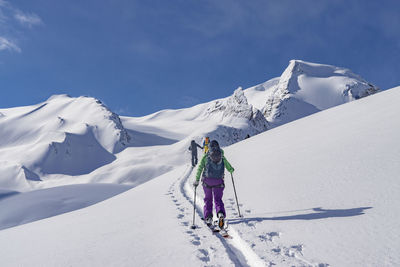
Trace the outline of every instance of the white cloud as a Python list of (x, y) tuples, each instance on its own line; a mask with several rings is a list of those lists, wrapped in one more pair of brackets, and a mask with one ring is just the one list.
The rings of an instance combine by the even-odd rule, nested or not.
[(19, 10), (17, 10), (14, 15), (14, 18), (20, 23), (25, 26), (31, 27), (35, 25), (39, 25), (43, 23), (40, 17), (37, 15), (33, 13), (29, 14), (26, 14)]
[(0, 51), (11, 51), (20, 53), (22, 50), (17, 44), (27, 29), (39, 25), (43, 24), (42, 20), (37, 14), (25, 12), (21, 10), (16, 7), (10, 2), (6, 0), (0, 0), (0, 33), (1, 31), (0, 40)]
[(0, 36), (0, 51), (5, 50), (20, 52), (21, 52), (21, 49), (13, 42), (5, 38)]

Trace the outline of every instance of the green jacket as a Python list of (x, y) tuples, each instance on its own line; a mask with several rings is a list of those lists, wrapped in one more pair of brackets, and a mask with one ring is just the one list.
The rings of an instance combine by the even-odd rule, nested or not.
[[(199, 181), (202, 174), (204, 170), (206, 163), (206, 162), (208, 159), (208, 153), (204, 154), (200, 162), (199, 166), (197, 170), (196, 179), (196, 181)], [(222, 158), (224, 163), (225, 168), (231, 173), (235, 170), (234, 169), (231, 165), (227, 160), (224, 155), (224, 151), (221, 149), (222, 154)]]

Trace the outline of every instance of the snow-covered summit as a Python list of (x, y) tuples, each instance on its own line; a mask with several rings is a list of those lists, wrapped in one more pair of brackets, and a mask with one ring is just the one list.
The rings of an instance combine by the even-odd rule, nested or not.
[[(400, 156), (398, 134), (400, 127), (398, 120), (400, 91), (399, 87), (379, 94), (321, 112), (282, 127), (278, 127), (225, 149), (225, 154), (235, 169), (234, 176), (240, 205), (235, 204), (236, 191), (230, 178), (225, 180), (224, 199), (231, 238), (225, 239), (212, 234), (201, 222), (203, 190), (197, 190), (197, 197), (192, 185), (197, 171), (191, 167), (189, 154), (180, 153), (181, 142), (185, 142), (185, 150), (191, 140), (185, 140), (170, 145), (150, 147), (131, 147), (116, 155), (118, 159), (109, 164), (114, 166), (95, 171), (107, 177), (123, 171), (126, 177), (137, 177), (138, 187), (93, 206), (88, 205), (121, 192), (124, 188), (105, 185), (78, 185), (53, 188), (20, 194), (0, 190), (0, 227), (6, 228), (80, 208), (84, 209), (0, 231), (1, 256), (3, 265), (12, 266), (149, 266), (186, 266), (189, 260), (192, 266), (400, 266), (398, 235), (399, 231), (400, 206), (398, 175), (400, 168), (396, 161)], [(195, 116), (205, 107), (199, 106), (191, 110), (161, 112), (157, 117), (158, 124), (174, 114), (176, 120)], [(178, 157), (171, 170), (158, 175), (151, 181), (141, 180), (146, 173), (157, 172), (161, 168), (153, 162), (164, 162), (173, 155)], [(136, 120), (122, 118), (126, 129), (132, 129)], [(143, 163), (148, 163), (135, 173), (132, 169)], [(141, 129), (155, 130), (148, 122)], [(186, 120), (181, 127), (185, 128), (194, 121)], [(244, 216), (238, 217), (239, 206)], [(192, 223), (200, 227), (188, 229)], [(168, 121), (170, 127), (176, 121)], [(32, 242), (41, 242), (33, 247)]]
[(98, 100), (90, 97), (82, 97), (74, 98), (63, 94), (51, 97), (42, 103), (35, 105), (0, 110), (4, 115), (0, 121), (0, 151), (2, 151), (0, 159), (4, 166), (9, 166), (0, 181), (0, 188), (7, 188), (15, 190), (27, 190), (26, 183), (19, 183), (22, 187), (15, 186), (15, 177), (25, 176), (26, 180), (41, 174), (57, 174), (78, 175), (88, 173), (99, 167), (116, 160), (114, 154), (121, 151), (130, 144), (131, 138), (123, 126), (119, 117)]
[(279, 78), (279, 82), (270, 88), (271, 92), (263, 109), (263, 113), (269, 122), (276, 126), (311, 114), (332, 107), (373, 94), (379, 91), (378, 88), (347, 69), (328, 65), (312, 63), (299, 60), (291, 60), (288, 66)]
[(252, 136), (268, 130), (269, 124), (261, 112), (261, 111), (249, 104), (244, 92), (241, 87), (238, 87), (231, 96), (213, 101), (205, 105), (205, 109), (199, 117), (198, 119), (208, 123), (206, 130), (207, 131), (201, 134), (209, 136), (212, 139), (220, 140), (219, 141), (221, 145), (229, 145), (242, 140), (247, 136)]
[(33, 139), (33, 135), (37, 139), (43, 136), (43, 134), (53, 132), (79, 134), (83, 134), (90, 128), (99, 143), (110, 153), (118, 153), (129, 143), (131, 138), (125, 128), (124, 128), (118, 115), (109, 110), (101, 101), (91, 97), (82, 97), (74, 98), (67, 95), (54, 95), (42, 103), (31, 106), (8, 109), (3, 110), (5, 118), (1, 121), (7, 126), (18, 124), (22, 126), (16, 127), (6, 127), (14, 130), (3, 136), (7, 139), (0, 140), (0, 145), (20, 144)]
[(203, 117), (207, 118), (213, 116), (219, 118), (221, 122), (225, 124), (229, 124), (236, 120), (242, 120), (250, 125), (255, 131), (262, 132), (268, 129), (268, 123), (260, 111), (249, 104), (247, 99), (241, 87), (238, 87), (230, 97), (212, 102), (204, 112)]
[[(178, 154), (186, 152), (188, 141), (195, 140), (200, 144), (205, 136), (218, 140), (222, 146), (230, 145), (275, 127), (330, 107), (351, 101), (376, 92), (378, 88), (372, 85), (347, 69), (296, 60), (292, 60), (281, 76), (244, 90), (240, 87), (234, 91), (232, 95), (188, 108), (176, 110), (165, 110), (139, 118), (120, 117), (95, 98), (87, 97), (74, 98), (67, 95), (56, 95), (36, 105), (6, 109), (0, 109), (0, 167), (3, 176), (0, 180), (0, 188), (18, 191), (29, 191), (32, 184), (46, 183), (46, 187), (59, 185), (58, 182), (47, 183), (61, 177), (65, 180), (60, 184), (68, 184), (72, 181), (89, 182), (135, 183), (153, 178), (172, 168), (180, 158), (162, 146), (172, 145)], [(121, 164), (122, 157), (124, 162), (130, 162), (123, 172), (115, 171), (117, 165)], [(144, 146), (157, 146), (157, 154), (150, 148), (145, 150)], [(155, 154), (164, 156), (168, 160), (161, 162)]]

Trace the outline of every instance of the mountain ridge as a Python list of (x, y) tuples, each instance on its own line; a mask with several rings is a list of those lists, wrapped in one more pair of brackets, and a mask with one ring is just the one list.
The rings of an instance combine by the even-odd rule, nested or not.
[[(0, 151), (7, 152), (7, 157), (0, 157), (0, 161), (8, 162), (5, 166), (14, 165), (13, 169), (8, 167), (7, 177), (0, 181), (0, 186), (12, 190), (27, 190), (27, 184), (33, 189), (49, 180), (59, 183), (54, 179), (59, 179), (66, 183), (68, 179), (74, 182), (77, 178), (86, 182), (124, 182), (136, 184), (135, 180), (144, 181), (171, 169), (179, 157), (168, 154), (168, 144), (179, 149), (180, 153), (187, 153), (187, 142), (194, 139), (200, 144), (205, 136), (218, 140), (222, 146), (227, 146), (243, 140), (249, 136), (254, 136), (283, 124), (319, 112), (322, 104), (332, 96), (337, 97), (340, 101), (334, 104), (347, 102), (377, 92), (378, 89), (347, 69), (297, 60), (292, 60), (281, 76), (246, 89), (237, 88), (232, 95), (188, 108), (176, 110), (164, 110), (142, 117), (120, 117), (99, 100), (92, 97), (72, 97), (68, 95), (55, 95), (36, 105), (6, 109), (0, 109), (0, 137)], [(127, 153), (123, 153), (126, 149), (137, 150), (137, 156), (129, 159), (132, 163), (131, 169), (121, 173), (112, 171)], [(155, 157), (147, 153), (145, 147), (159, 146), (159, 154), (170, 159), (166, 162), (159, 163)], [(148, 170), (153, 165), (158, 167), (159, 171), (141, 178), (127, 177), (133, 173), (140, 176), (141, 168)], [(11, 178), (25, 173), (26, 183), (21, 184), (21, 188), (10, 186)], [(319, 95), (315, 100), (309, 97), (314, 95)], [(107, 178), (104, 172), (113, 174)], [(326, 86), (320, 88), (314, 84)], [(346, 97), (341, 97), (344, 92)]]

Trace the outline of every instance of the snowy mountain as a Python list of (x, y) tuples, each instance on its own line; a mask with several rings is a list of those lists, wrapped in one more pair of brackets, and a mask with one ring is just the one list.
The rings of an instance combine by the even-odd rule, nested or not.
[[(190, 229), (193, 218), (193, 189), (191, 185), (196, 171), (189, 166), (188, 154), (180, 154), (181, 142), (161, 146), (129, 147), (117, 155), (134, 159), (137, 153), (152, 154), (160, 161), (167, 161), (160, 153), (160, 147), (165, 147), (171, 155), (178, 154), (180, 159), (172, 169), (154, 179), (107, 200), (82, 209), (0, 231), (0, 256), (4, 265), (11, 266), (174, 266), (392, 266), (400, 265), (398, 238), (399, 234), (400, 204), (398, 176), (400, 166), (396, 161), (400, 157), (399, 124), (397, 118), (399, 112), (400, 86), (363, 99), (323, 111), (265, 132), (226, 148), (225, 155), (235, 168), (234, 177), (241, 211), (244, 217), (239, 219), (230, 176), (226, 178), (224, 199), (228, 215), (230, 239), (220, 238), (204, 227), (200, 217), (202, 213), (202, 189), (197, 189), (196, 230)], [(0, 202), (0, 223), (5, 224), (6, 217), (25, 222), (25, 214), (16, 212), (29, 200), (29, 207), (36, 207), (34, 202), (41, 201), (41, 212), (46, 213), (46, 196), (65, 198), (63, 202), (51, 202), (62, 210), (74, 199), (73, 191), (56, 187), (34, 191), (35, 195), (15, 194), (4, 197)], [(132, 162), (119, 158), (111, 164), (121, 160), (114, 168), (128, 168)], [(154, 129), (148, 123), (141, 130), (148, 129), (150, 137)], [(170, 136), (174, 134), (166, 130), (161, 134)], [(166, 111), (159, 116), (166, 116)]]
[(175, 110), (163, 110), (150, 115), (139, 118), (125, 117), (122, 118), (123, 124), (140, 131), (145, 131), (149, 133), (156, 134), (169, 139), (185, 141), (193, 139), (200, 143), (205, 136), (209, 136), (212, 139), (219, 139), (222, 145), (229, 145), (242, 140), (248, 135), (253, 136), (269, 129), (268, 123), (260, 111), (252, 106), (248, 101), (242, 88), (237, 88), (232, 95), (226, 98), (214, 100), (207, 103), (197, 105), (193, 107)]
[(311, 63), (299, 60), (291, 60), (288, 66), (279, 79), (279, 81), (268, 88), (271, 92), (262, 110), (264, 115), (272, 125), (277, 126), (306, 116), (322, 110), (355, 100), (378, 92), (379, 88), (367, 82), (357, 75), (346, 69), (333, 66)]
[[(346, 69), (294, 60), (281, 76), (245, 90), (239, 87), (231, 96), (180, 110), (164, 110), (139, 118), (118, 116), (98, 100), (90, 97), (54, 96), (37, 105), (0, 110), (0, 247), (0, 257), (7, 266), (148, 266), (209, 266), (381, 266), (395, 266), (400, 264), (397, 252), (400, 248), (396, 238), (400, 233), (396, 223), (400, 218), (397, 176), (400, 170), (396, 161), (400, 156), (397, 136), (400, 128), (397, 118), (400, 86), (363, 99), (363, 97), (379, 92), (377, 88)], [(200, 143), (206, 135), (218, 140), (225, 148), (225, 154), (236, 170), (234, 174), (243, 218), (238, 217), (231, 179), (227, 174), (224, 199), (228, 214), (230, 239), (218, 238), (201, 225), (203, 190), (197, 189), (196, 230), (189, 229), (193, 216), (193, 189), (191, 185), (196, 171), (189, 166), (190, 158), (189, 146), (191, 139)], [(32, 247), (33, 241), (40, 245)]]
[(205, 134), (211, 137), (213, 139), (221, 140), (222, 145), (229, 145), (242, 140), (248, 135), (252, 136), (258, 134), (267, 130), (269, 125), (267, 121), (260, 111), (248, 103), (248, 101), (242, 89), (240, 87), (234, 91), (233, 95), (227, 98), (215, 101), (209, 104), (203, 115), (202, 113), (199, 119), (219, 122), (220, 125), (214, 130)]
[[(193, 138), (199, 141), (206, 135), (221, 140), (223, 145), (231, 144), (244, 139), (247, 134), (254, 135), (265, 131), (268, 124), (260, 112), (248, 104), (242, 90), (238, 88), (232, 96), (222, 100), (218, 100), (185, 110), (163, 111), (141, 118), (121, 118), (110, 110), (98, 100), (90, 97), (73, 98), (66, 95), (53, 96), (44, 102), (36, 105), (1, 110), (0, 127), (0, 168), (2, 175), (0, 182), (0, 189), (21, 192), (43, 188), (79, 183), (91, 183), (96, 182), (139, 184), (171, 170), (179, 159), (174, 155), (170, 155), (167, 145), (177, 146), (182, 154), (187, 151), (188, 139)], [(154, 157), (154, 146), (158, 146), (158, 155), (163, 155), (167, 160), (161, 161)], [(136, 156), (123, 152), (127, 147), (136, 151)], [(121, 162), (131, 162), (132, 166), (120, 168)], [(155, 125), (153, 130), (146, 129), (146, 121)], [(176, 125), (183, 125), (183, 130)], [(124, 127), (123, 123), (129, 127)], [(175, 132), (171, 133), (172, 128)]]
[[(0, 120), (0, 149), (1, 153), (0, 166), (4, 166), (0, 183), (0, 188), (21, 191), (25, 191), (35, 187), (44, 175), (51, 174), (75, 175), (86, 174), (102, 166), (110, 163), (116, 159), (114, 155), (130, 145), (131, 137), (123, 126), (118, 115), (112, 112), (98, 100), (88, 97), (73, 98), (65, 95), (59, 95), (50, 98), (44, 102), (37, 105), (25, 107), (6, 109), (1, 110), (3, 115)], [(16, 181), (15, 176), (20, 182)]]
[(254, 136), (279, 125), (324, 109), (374, 93), (379, 90), (348, 70), (331, 66), (292, 60), (280, 78), (275, 78), (256, 86), (243, 90), (239, 87), (231, 96), (180, 110), (164, 110), (141, 118), (121, 117), (111, 111), (98, 100), (90, 97), (73, 98), (66, 95), (54, 96), (37, 105), (0, 110), (0, 170), (2, 174), (0, 181), (0, 189), (12, 192), (23, 192), (37, 189), (81, 183), (123, 183), (135, 186), (170, 171), (181, 161), (180, 154), (187, 154), (188, 143), (193, 139), (201, 144), (205, 136), (218, 140), (223, 147), (244, 140), (246, 136)]

